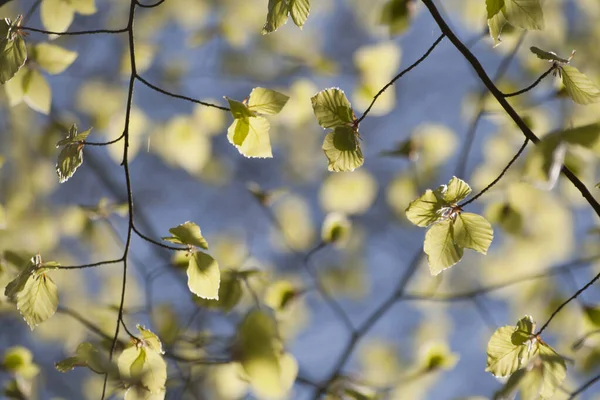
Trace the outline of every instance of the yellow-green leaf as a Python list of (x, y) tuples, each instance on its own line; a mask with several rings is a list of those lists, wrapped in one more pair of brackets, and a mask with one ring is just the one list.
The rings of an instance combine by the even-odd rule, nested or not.
[(0, 84), (3, 84), (10, 80), (25, 63), (27, 56), (27, 51), (25, 43), (22, 37), (12, 31), (12, 27), (10, 21), (6, 19), (0, 19)]
[(162, 344), (158, 336), (148, 329), (141, 325), (137, 324), (136, 327), (142, 336), (144, 346), (162, 355), (164, 352), (162, 348)]
[(77, 52), (68, 50), (56, 45), (48, 43), (39, 43), (33, 47), (33, 52), (31, 58), (43, 69), (52, 74), (59, 74), (68, 68), (77, 58), (78, 54)]
[(260, 87), (256, 87), (251, 91), (248, 101), (248, 108), (252, 111), (264, 114), (269, 114), (271, 115), (278, 114), (285, 105), (289, 99), (289, 97), (276, 91)]
[(324, 243), (343, 243), (348, 240), (351, 233), (352, 226), (351, 222), (345, 214), (337, 212), (331, 212), (326, 216), (321, 229), (321, 238)]
[(241, 102), (225, 97), (229, 104), (230, 110), (234, 118), (234, 119), (238, 119), (252, 117), (256, 116), (256, 113), (252, 112), (247, 106), (247, 105)]
[(600, 101), (600, 90), (597, 85), (593, 82), (584, 74), (574, 67), (568, 65), (564, 65), (561, 67), (562, 81), (565, 88), (570, 97), (577, 103), (584, 105)]
[(412, 0), (389, 0), (384, 6), (381, 12), (380, 23), (389, 26), (389, 35), (395, 35), (403, 33), (410, 26), (410, 22), (414, 6)]
[(84, 15), (91, 15), (97, 12), (97, 8), (96, 10), (95, 0), (69, 0), (71, 7), (78, 13)]
[(264, 117), (247, 117), (235, 119), (232, 124), (228, 129), (228, 140), (237, 148), (240, 153), (246, 157), (253, 158), (272, 158), (272, 153), (269, 134), (270, 124)]
[(118, 359), (118, 368), (122, 379), (134, 385), (140, 385), (145, 388), (151, 393), (159, 393), (164, 391), (167, 374), (167, 366), (160, 353), (148, 349), (144, 347), (131, 346), (123, 351)]
[(69, 144), (64, 146), (59, 154), (56, 169), (59, 179), (59, 183), (63, 183), (70, 179), (78, 168), (83, 162), (83, 144)]
[(314, 113), (320, 125), (324, 128), (333, 128), (343, 126), (347, 127), (353, 123), (354, 118), (354, 114), (350, 103), (342, 90), (338, 88), (329, 88), (318, 93), (311, 98), (312, 105)]
[(289, 11), (292, 18), (295, 24), (302, 29), (303, 26), (307, 20), (310, 12), (310, 0), (289, 0)]
[(58, 291), (56, 285), (52, 280), (45, 272), (33, 271), (29, 276), (22, 289), (16, 295), (17, 307), (32, 331), (38, 325), (53, 316), (56, 311), (58, 304)]
[(204, 237), (203, 237), (199, 226), (192, 222), (188, 221), (175, 227), (168, 230), (174, 236), (170, 237), (162, 237), (163, 240), (178, 244), (186, 245), (195, 246), (208, 250), (208, 244)]
[(83, 342), (77, 347), (75, 356), (67, 358), (55, 364), (56, 369), (60, 372), (67, 372), (77, 367), (88, 367), (96, 373), (100, 373), (104, 371), (106, 367), (102, 360), (99, 352), (91, 343)]
[(406, 215), (408, 220), (415, 225), (421, 227), (426, 227), (437, 221), (440, 217), (439, 212), (443, 205), (432, 190), (428, 189), (421, 197), (411, 202), (406, 210)]
[(540, 30), (544, 30), (544, 18), (540, 0), (505, 0), (504, 14), (509, 23), (514, 26), (524, 29)]
[(454, 223), (454, 241), (459, 246), (474, 250), (483, 254), (487, 254), (487, 251), (493, 239), (493, 230), (491, 224), (483, 217), (477, 214), (461, 212), (457, 216)]
[(269, 0), (268, 6), (268, 10), (267, 19), (265, 24), (262, 30), (262, 34), (264, 35), (275, 31), (286, 23), (288, 19), (289, 8), (287, 0)]
[(454, 176), (450, 180), (448, 184), (442, 189), (443, 196), (443, 200), (449, 205), (455, 204), (459, 202), (465, 198), (471, 193), (471, 189), (469, 185), (464, 181)]
[(460, 261), (463, 255), (463, 249), (455, 244), (453, 237), (453, 225), (452, 220), (448, 219), (432, 225), (425, 235), (424, 248), (428, 260), (430, 271), (433, 276), (437, 275), (444, 270), (454, 265)]
[(505, 326), (496, 330), (488, 342), (487, 351), (487, 365), (486, 370), (497, 377), (506, 377), (512, 374), (527, 364), (530, 358), (536, 355), (538, 351), (539, 344), (537, 340), (530, 336), (534, 333), (535, 325), (531, 316), (527, 316), (518, 321), (517, 326)]
[(75, 11), (72, 6), (70, 0), (42, 0), (40, 11), (42, 24), (48, 31), (59, 32), (66, 32), (73, 20)]
[(4, 89), (9, 101), (9, 106), (14, 106), (22, 102), (23, 98), (25, 94), (23, 87), (23, 81), (28, 72), (28, 67), (23, 67), (9, 80), (4, 84)]
[(187, 270), (188, 282), (188, 286), (191, 292), (200, 297), (206, 299), (219, 299), (220, 273), (217, 261), (207, 254), (202, 252), (197, 251), (192, 254), (189, 261)]
[(221, 272), (218, 294), (218, 300), (208, 300), (195, 296), (194, 300), (199, 306), (208, 308), (219, 309), (226, 313), (230, 311), (238, 304), (241, 299), (243, 294), (241, 282), (237, 271), (225, 270)]
[(489, 19), (491, 18), (500, 12), (504, 6), (504, 0), (486, 0), (486, 4), (487, 18)]
[(503, 13), (497, 13), (491, 18), (487, 21), (489, 29), (490, 35), (494, 42), (494, 48), (501, 44), (501, 40), (500, 36), (503, 29), (507, 22), (505, 17)]
[(51, 107), (51, 89), (46, 80), (40, 72), (33, 69), (29, 69), (27, 74), (23, 77), (23, 85), (24, 95), (23, 99), (30, 108), (43, 114), (48, 115)]
[(22, 346), (14, 346), (9, 348), (5, 351), (3, 360), (1, 366), (5, 371), (15, 375), (17, 375), (26, 379), (31, 379), (39, 373), (39, 368), (33, 361), (33, 355), (30, 350)]
[(530, 47), (530, 51), (535, 54), (538, 58), (551, 62), (557, 62), (562, 64), (566, 64), (570, 62), (570, 60), (559, 57), (555, 52), (543, 50), (535, 46), (531, 46), (533, 47)]
[(272, 282), (266, 290), (264, 300), (267, 305), (276, 311), (283, 311), (299, 293), (298, 289), (290, 281), (284, 280), (278, 280), (273, 282)]
[(347, 171), (352, 171), (363, 165), (364, 159), (359, 142), (358, 134), (351, 126), (337, 126), (334, 131), (327, 134), (324, 140), (322, 148), (328, 160), (328, 170), (336, 172)]

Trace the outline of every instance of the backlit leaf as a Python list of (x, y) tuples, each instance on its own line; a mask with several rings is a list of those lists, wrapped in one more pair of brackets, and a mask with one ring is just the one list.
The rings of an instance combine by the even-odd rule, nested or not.
[(424, 252), (426, 253), (431, 273), (434, 277), (444, 270), (454, 265), (460, 261), (463, 255), (463, 249), (455, 244), (453, 236), (453, 225), (452, 220), (445, 220), (432, 225), (425, 235), (424, 248)]
[(68, 50), (56, 45), (48, 43), (39, 43), (33, 47), (33, 52), (31, 58), (43, 69), (52, 74), (59, 74), (68, 68), (77, 58), (78, 54), (77, 52)]
[(490, 35), (494, 42), (494, 48), (501, 44), (500, 36), (504, 27), (507, 22), (504, 13), (497, 13), (491, 18), (487, 21), (489, 29)]
[(585, 105), (600, 101), (600, 90), (598, 86), (576, 68), (569, 65), (564, 65), (561, 67), (562, 77), (562, 81), (565, 88), (570, 97), (577, 103)]
[(218, 263), (209, 254), (198, 251), (191, 254), (187, 270), (188, 282), (188, 286), (191, 292), (202, 298), (209, 299), (218, 299), (219, 297), (220, 273)]
[(268, 10), (267, 19), (265, 24), (262, 30), (262, 35), (267, 34), (275, 31), (286, 23), (288, 19), (289, 8), (287, 0), (269, 0), (268, 6)]
[(539, 344), (535, 338), (531, 338), (535, 328), (535, 324), (530, 316), (527, 316), (518, 321), (517, 326), (505, 326), (496, 330), (488, 342), (487, 351), (487, 364), (486, 371), (490, 372), (497, 377), (507, 377), (526, 365), (530, 358), (537, 354), (538, 350)]
[(514, 26), (524, 29), (540, 30), (544, 30), (544, 18), (540, 0), (505, 0), (504, 14), (509, 23)]
[(238, 119), (257, 116), (255, 112), (250, 111), (247, 105), (241, 102), (225, 97), (229, 104), (230, 110), (234, 118), (234, 119)]
[(252, 111), (264, 114), (269, 114), (271, 115), (278, 114), (285, 105), (289, 99), (289, 97), (276, 91), (259, 87), (255, 87), (251, 92), (248, 101), (248, 108)]
[(167, 366), (161, 355), (157, 352), (145, 347), (131, 346), (123, 351), (118, 359), (118, 368), (122, 379), (135, 385), (140, 385), (151, 393), (159, 393), (164, 391), (167, 374)]
[(459, 246), (471, 249), (487, 255), (487, 251), (493, 239), (493, 230), (490, 223), (483, 217), (477, 214), (461, 212), (457, 216), (454, 223), (454, 237), (455, 243)]
[(270, 124), (264, 117), (256, 116), (258, 117), (247, 117), (235, 119), (232, 124), (228, 129), (228, 140), (237, 148), (240, 153), (246, 157), (253, 158), (272, 158), (272, 153), (269, 134)]
[(438, 199), (432, 190), (428, 189), (421, 197), (411, 202), (406, 210), (406, 215), (408, 220), (415, 225), (421, 227), (426, 227), (437, 221), (440, 217), (439, 212), (443, 205)]
[(199, 226), (192, 222), (188, 221), (175, 227), (168, 230), (174, 236), (170, 237), (162, 237), (163, 240), (178, 244), (186, 245), (195, 246), (208, 250), (208, 244), (204, 237), (203, 237)]
[(58, 304), (58, 291), (56, 285), (48, 275), (44, 272), (33, 271), (29, 276), (22, 289), (16, 295), (17, 307), (32, 331), (38, 325), (53, 316), (56, 311)]
[(443, 200), (449, 205), (455, 204), (459, 202), (465, 198), (471, 193), (471, 189), (469, 185), (464, 181), (456, 177), (452, 177), (442, 192), (443, 194)]
[(560, 63), (565, 64), (569, 63), (569, 61), (570, 60), (559, 57), (555, 52), (547, 51), (546, 51), (534, 46), (532, 46), (531, 48), (530, 46), (530, 51), (535, 54), (538, 58), (552, 62), (556, 62), (555, 61)]
[(196, 297), (194, 299), (195, 303), (203, 307), (219, 309), (226, 313), (230, 311), (238, 304), (241, 299), (243, 294), (242, 285), (238, 272), (225, 269), (227, 270), (221, 272), (218, 294), (218, 300), (213, 299), (209, 300)]
[(504, 4), (505, 0), (486, 0), (486, 4), (487, 18), (489, 19), (491, 18), (500, 12), (504, 6)]
[(2, 19), (0, 21), (0, 84), (3, 84), (10, 80), (25, 63), (27, 56), (27, 51), (25, 43), (22, 37), (12, 32), (10, 20)]
[(75, 11), (71, 5), (69, 0), (43, 0), (41, 3), (40, 10), (41, 20), (43, 25), (47, 30), (55, 32), (66, 32), (73, 20)]
[(84, 15), (91, 15), (96, 13), (97, 9), (95, 4), (95, 0), (69, 0), (71, 7), (78, 13)]
[(75, 172), (82, 163), (83, 161), (83, 144), (69, 144), (64, 147), (59, 154), (56, 169), (60, 183), (66, 182)]
[(350, 236), (352, 226), (350, 221), (344, 213), (332, 212), (327, 215), (324, 220), (321, 232), (321, 238), (324, 243), (344, 243)]
[(106, 369), (99, 352), (91, 343), (83, 342), (77, 348), (75, 356), (67, 358), (55, 364), (56, 369), (61, 372), (67, 372), (77, 367), (88, 367), (95, 372), (100, 373)]
[(310, 12), (310, 0), (289, 0), (289, 11), (292, 18), (295, 24), (302, 29), (303, 26), (307, 20)]
[(318, 93), (314, 96), (311, 99), (313, 110), (320, 125), (324, 128), (332, 128), (351, 125), (354, 119), (354, 114), (350, 103), (341, 89), (337, 88), (329, 88)]
[(414, 7), (414, 3), (413, 0), (389, 0), (384, 6), (381, 13), (380, 23), (389, 26), (389, 35), (397, 35), (403, 33), (410, 25), (411, 18)]
[(360, 145), (357, 132), (350, 126), (338, 126), (331, 132), (327, 134), (324, 140), (322, 148), (328, 160), (328, 170), (336, 172), (345, 171), (352, 171), (363, 165), (364, 159)]
[(24, 95), (23, 99), (31, 109), (47, 115), (50, 113), (51, 103), (51, 89), (48, 83), (42, 74), (38, 71), (33, 69), (29, 69), (27, 74), (23, 77), (23, 85)]
[(158, 336), (148, 329), (143, 326), (138, 324), (136, 327), (140, 333), (142, 337), (144, 346), (162, 355), (164, 352), (162, 348), (162, 344)]

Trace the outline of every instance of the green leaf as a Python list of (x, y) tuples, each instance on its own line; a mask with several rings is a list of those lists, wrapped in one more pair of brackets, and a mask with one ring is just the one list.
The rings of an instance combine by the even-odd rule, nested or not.
[(106, 370), (106, 366), (102, 359), (99, 351), (89, 342), (83, 342), (77, 347), (75, 356), (67, 358), (59, 362), (55, 363), (55, 366), (58, 371), (65, 373), (77, 367), (89, 367), (93, 372), (100, 373)]
[(500, 12), (504, 6), (504, 0), (486, 0), (486, 4), (487, 18), (490, 19)]
[(62, 149), (58, 157), (58, 161), (56, 166), (56, 170), (59, 178), (59, 182), (63, 183), (70, 179), (78, 168), (83, 162), (83, 144), (69, 144)]
[(226, 313), (230, 312), (239, 302), (241, 299), (243, 294), (242, 285), (238, 272), (230, 270), (226, 270), (221, 273), (218, 294), (218, 300), (209, 300), (194, 296), (194, 300), (199, 306), (208, 308), (219, 309)]
[(229, 104), (231, 112), (234, 118), (234, 119), (238, 119), (252, 117), (256, 116), (256, 113), (251, 111), (247, 106), (247, 105), (241, 102), (225, 97)]
[(77, 58), (78, 54), (77, 52), (68, 50), (56, 45), (48, 43), (41, 43), (34, 46), (31, 58), (43, 69), (52, 74), (59, 74), (68, 68)]
[(269, 0), (268, 6), (268, 10), (267, 19), (265, 24), (262, 30), (263, 35), (274, 32), (275, 31), (286, 23), (288, 19), (289, 8), (287, 0)]
[(600, 141), (600, 122), (590, 124), (574, 128), (567, 129), (559, 133), (561, 139), (566, 142), (573, 145), (579, 145), (588, 148), (594, 148)]
[(507, 22), (504, 13), (497, 13), (491, 18), (487, 21), (489, 29), (490, 35), (494, 42), (494, 46), (492, 47), (496, 47), (502, 43), (500, 37), (502, 31)]
[(454, 265), (460, 261), (463, 255), (463, 249), (455, 244), (453, 236), (453, 224), (452, 220), (448, 219), (432, 225), (425, 235), (424, 250), (427, 256), (431, 274), (435, 276), (444, 270)]
[(279, 113), (285, 105), (289, 99), (289, 97), (276, 91), (259, 87), (255, 87), (250, 94), (248, 102), (248, 108), (252, 111), (264, 114), (274, 115)]
[(189, 261), (187, 270), (188, 282), (188, 286), (191, 292), (200, 297), (206, 299), (219, 299), (220, 273), (218, 263), (209, 255), (205, 253), (197, 251), (192, 254)]
[(28, 67), (23, 67), (9, 80), (4, 84), (4, 89), (9, 101), (9, 104), (11, 107), (21, 103), (25, 95), (23, 87), (23, 81), (24, 77), (28, 72)]
[(343, 126), (347, 127), (353, 123), (354, 119), (354, 113), (350, 103), (341, 89), (337, 88), (329, 88), (318, 93), (311, 98), (312, 105), (314, 113), (320, 125), (324, 128), (334, 128)]
[(541, 360), (541, 363), (536, 364), (536, 366), (542, 379), (541, 389), (539, 391), (539, 395), (544, 399), (548, 399), (552, 398), (557, 388), (561, 386), (566, 376), (566, 364), (564, 358), (559, 355), (549, 346), (545, 344), (541, 344), (539, 347), (539, 356)]
[(33, 361), (33, 355), (30, 350), (22, 346), (14, 346), (9, 348), (5, 351), (3, 360), (1, 366), (5, 371), (14, 375), (18, 375), (23, 378), (27, 379), (31, 379), (38, 375), (40, 370), (38, 366)]
[(72, 6), (70, 0), (43, 0), (41, 4), (40, 11), (42, 24), (47, 30), (55, 32), (66, 32), (73, 20), (75, 11)]
[(264, 302), (275, 311), (283, 311), (290, 304), (292, 300), (296, 298), (300, 292), (290, 281), (284, 280), (279, 280), (271, 283), (265, 293)]
[(436, 371), (441, 369), (446, 370), (451, 370), (456, 364), (458, 362), (459, 356), (451, 351), (447, 344), (440, 342), (434, 342), (426, 347), (425, 351), (422, 354), (422, 358), (419, 363), (424, 371), (429, 372)]
[(27, 51), (25, 43), (22, 37), (15, 32), (10, 20), (6, 19), (2, 19), (0, 22), (0, 84), (3, 84), (10, 80), (19, 70), (24, 65), (27, 58)]
[(346, 126), (338, 126), (331, 132), (327, 134), (324, 140), (322, 148), (328, 160), (328, 170), (336, 172), (347, 171), (353, 171), (363, 165), (364, 159), (359, 142), (358, 133), (352, 127)]
[(36, 269), (28, 274), (27, 278), (23, 286), (13, 296), (7, 295), (16, 299), (17, 307), (24, 319), (32, 330), (38, 325), (53, 316), (56, 311), (58, 304), (58, 291), (56, 286), (50, 277), (42, 270)]
[(203, 237), (199, 226), (192, 222), (188, 221), (175, 227), (168, 230), (174, 236), (170, 237), (163, 237), (162, 239), (169, 242), (179, 244), (199, 247), (208, 250), (208, 244), (204, 237)]
[(406, 215), (408, 220), (415, 225), (421, 227), (426, 227), (437, 221), (440, 217), (439, 211), (440, 211), (443, 205), (432, 190), (428, 189), (423, 195), (410, 203), (406, 210)]
[(289, 0), (289, 8), (290, 14), (295, 24), (301, 29), (307, 20), (310, 12), (310, 0)]
[(490, 223), (483, 217), (477, 214), (461, 212), (457, 216), (454, 223), (454, 241), (458, 246), (474, 250), (483, 254), (487, 254), (487, 251), (493, 239), (493, 230)]
[(504, 14), (509, 23), (514, 26), (524, 29), (543, 30), (544, 28), (544, 18), (540, 0), (505, 0)]
[(577, 103), (584, 105), (597, 102), (600, 100), (600, 90), (596, 84), (589, 79), (589, 78), (574, 67), (567, 65), (561, 66), (562, 80), (564, 86), (569, 96)]
[(260, 117), (247, 117), (234, 120), (232, 124), (228, 129), (228, 140), (237, 148), (240, 153), (246, 157), (253, 158), (272, 158), (272, 153), (269, 134), (270, 125), (266, 118)]
[(164, 391), (167, 377), (167, 366), (160, 353), (144, 347), (133, 346), (124, 350), (118, 358), (118, 368), (122, 379), (134, 385), (140, 385), (145, 388), (151, 393), (159, 393)]
[(38, 71), (33, 69), (29, 69), (27, 74), (23, 77), (23, 85), (24, 95), (23, 99), (31, 109), (47, 115), (50, 113), (51, 103), (51, 89), (43, 75)]
[(145, 347), (150, 349), (160, 354), (165, 354), (162, 348), (162, 344), (158, 336), (148, 329), (141, 325), (137, 323), (136, 327), (142, 336), (142, 342)]
[(91, 15), (97, 12), (97, 8), (96, 10), (95, 0), (69, 0), (71, 7), (78, 13), (84, 15)]
[(497, 377), (506, 377), (512, 374), (527, 364), (530, 358), (536, 355), (538, 351), (539, 343), (536, 339), (532, 337), (535, 327), (533, 320), (529, 315), (518, 321), (517, 326), (505, 326), (496, 330), (488, 343), (487, 350), (487, 364), (486, 371), (490, 372)]
[(343, 243), (348, 240), (351, 233), (352, 226), (351, 222), (345, 214), (336, 212), (331, 212), (326, 216), (322, 226), (321, 235), (322, 241), (325, 243)]
[(471, 189), (469, 185), (464, 181), (454, 176), (453, 176), (445, 187), (442, 186), (443, 199), (448, 205), (452, 205), (456, 204), (465, 198), (471, 193)]
[(412, 0), (389, 0), (384, 6), (381, 13), (380, 23), (389, 26), (389, 35), (397, 35), (403, 33), (409, 27), (414, 7)]
[(560, 57), (555, 53), (550, 51), (546, 51), (534, 46), (532, 46), (531, 48), (530, 46), (530, 51), (535, 54), (538, 58), (552, 62), (557, 62), (563, 64), (567, 64), (571, 61), (569, 59), (565, 59)]

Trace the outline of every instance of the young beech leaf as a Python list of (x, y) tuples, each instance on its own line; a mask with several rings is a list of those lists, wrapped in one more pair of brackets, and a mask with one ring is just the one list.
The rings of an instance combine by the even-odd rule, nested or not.
[(167, 375), (167, 366), (162, 356), (158, 353), (147, 347), (134, 345), (124, 350), (119, 357), (117, 362), (120, 375), (122, 380), (125, 381), (127, 386), (131, 386), (144, 388), (151, 393), (160, 393), (164, 391)]
[(72, 176), (83, 161), (83, 152), (84, 142), (92, 129), (77, 134), (77, 127), (74, 123), (70, 129), (67, 138), (63, 139), (57, 143), (57, 147), (64, 146), (59, 154), (56, 169), (60, 183), (64, 183)]
[(388, 26), (390, 36), (391, 35), (397, 35), (403, 33), (409, 27), (412, 15), (414, 11), (414, 0), (389, 0), (383, 7), (380, 16), (380, 23)]
[(228, 102), (230, 107), (230, 111), (235, 119), (247, 118), (256, 116), (256, 113), (250, 110), (247, 105), (241, 102), (225, 97)]
[(267, 19), (265, 24), (262, 30), (263, 35), (274, 32), (280, 27), (284, 25), (287, 21), (289, 12), (288, 0), (269, 0), (268, 6), (268, 10)]
[(318, 93), (311, 98), (312, 105), (314, 113), (317, 118), (319, 124), (326, 129), (352, 125), (354, 118), (354, 113), (350, 103), (342, 90), (338, 88), (329, 88)]
[(51, 89), (48, 83), (42, 74), (38, 71), (30, 68), (27, 73), (23, 78), (23, 87), (24, 95), (23, 99), (30, 108), (43, 114), (48, 115), (51, 107)]
[(543, 60), (546, 60), (550, 62), (557, 62), (563, 64), (568, 64), (570, 61), (570, 59), (565, 59), (560, 57), (555, 53), (550, 51), (546, 51), (534, 46), (530, 47), (530, 49), (531, 53), (533, 53), (539, 58)]
[(63, 32), (67, 30), (73, 21), (75, 11), (71, 5), (71, 0), (43, 0), (40, 7), (40, 15), (42, 24), (47, 30), (57, 32)]
[(435, 194), (431, 189), (427, 189), (425, 193), (421, 197), (411, 202), (406, 210), (406, 216), (409, 221), (415, 225), (421, 227), (427, 227), (437, 221), (440, 217), (439, 212), (443, 206)]
[(78, 54), (77, 52), (68, 50), (56, 45), (48, 43), (39, 43), (33, 47), (31, 58), (43, 69), (52, 74), (59, 74), (68, 68), (77, 58)]
[(443, 195), (443, 200), (449, 205), (456, 204), (465, 198), (471, 193), (471, 189), (469, 185), (464, 181), (454, 176), (453, 176), (445, 187), (442, 191)]
[(487, 351), (487, 365), (486, 370), (497, 377), (507, 377), (526, 365), (530, 359), (538, 353), (539, 343), (533, 336), (535, 325), (533, 320), (530, 316), (526, 316), (517, 322), (517, 326), (505, 326), (496, 330), (488, 342)]
[(363, 165), (364, 159), (359, 142), (358, 132), (351, 126), (336, 126), (334, 130), (326, 135), (323, 143), (322, 148), (328, 160), (328, 170), (336, 172), (345, 171), (352, 171)]
[(266, 290), (264, 299), (265, 303), (275, 311), (279, 312), (285, 310), (292, 300), (298, 296), (299, 290), (290, 281), (284, 280), (277, 280), (279, 281), (272, 282)]
[(471, 249), (483, 254), (487, 254), (487, 251), (493, 239), (493, 230), (491, 224), (483, 217), (477, 214), (461, 212), (456, 217), (454, 224), (454, 241), (458, 246)]
[(451, 370), (456, 364), (458, 362), (459, 356), (451, 351), (447, 344), (442, 342), (433, 342), (426, 346), (425, 348), (421, 353), (419, 364), (420, 364), (422, 369), (426, 372), (433, 372), (441, 369), (446, 370)]
[(163, 237), (162, 239), (169, 242), (183, 245), (196, 246), (208, 250), (208, 244), (204, 237), (203, 237), (199, 226), (192, 222), (188, 221), (173, 228), (169, 228), (169, 232), (174, 236), (170, 237)]
[(206, 299), (219, 299), (220, 273), (218, 263), (210, 255), (196, 250), (190, 257), (187, 270), (188, 282), (188, 286), (191, 292), (200, 297)]
[(269, 134), (270, 124), (264, 117), (256, 116), (258, 117), (247, 117), (234, 120), (232, 124), (228, 129), (228, 140), (237, 148), (240, 153), (246, 157), (268, 158), (272, 158), (272, 153)]
[(40, 371), (39, 367), (33, 362), (33, 355), (30, 350), (22, 346), (14, 346), (9, 348), (4, 352), (4, 356), (0, 367), (6, 372), (28, 379), (34, 378)]
[(544, 30), (544, 17), (540, 0), (505, 0), (504, 10), (503, 11), (504, 15), (510, 24), (523, 29), (540, 30)]
[(285, 105), (289, 99), (289, 97), (276, 91), (259, 87), (255, 87), (251, 92), (248, 101), (248, 109), (252, 111), (264, 114), (274, 115), (279, 113)]
[(16, 31), (16, 25), (21, 22), (19, 17), (14, 23), (11, 23), (10, 19), (4, 19), (0, 20), (0, 84), (3, 84), (10, 80), (25, 63), (27, 56), (27, 51), (25, 43), (23, 39)]
[(487, 20), (488, 25), (490, 34), (494, 42), (494, 48), (501, 44), (500, 36), (503, 29), (507, 22), (503, 12), (499, 12), (492, 17)]
[(67, 358), (55, 364), (56, 369), (60, 372), (67, 372), (77, 367), (88, 367), (93, 371), (97, 373), (101, 373), (106, 370), (106, 363), (102, 358), (100, 353), (90, 342), (83, 342), (77, 347), (75, 356)]
[(301, 29), (306, 22), (310, 13), (310, 0), (289, 0), (289, 8), (290, 14), (296, 26), (297, 26)]
[(460, 261), (463, 255), (463, 248), (456, 245), (454, 239), (453, 232), (454, 228), (452, 219), (448, 219), (432, 225), (425, 235), (424, 248), (424, 252), (426, 253), (431, 273), (434, 277), (444, 270), (454, 265)]
[(331, 212), (326, 216), (322, 226), (321, 235), (322, 241), (325, 243), (334, 243), (342, 245), (347, 241), (351, 233), (352, 226), (351, 222), (345, 214), (337, 212)]
[(500, 12), (504, 6), (505, 0), (486, 0), (486, 4), (487, 18), (490, 19)]
[(598, 86), (576, 68), (568, 65), (561, 66), (562, 81), (565, 88), (570, 97), (577, 103), (584, 105), (600, 101), (600, 90)]
[(221, 272), (218, 294), (218, 300), (209, 300), (194, 296), (195, 303), (202, 307), (221, 310), (226, 313), (230, 312), (239, 302), (241, 299), (243, 294), (242, 285), (239, 274), (235, 271), (229, 270), (225, 270)]
[(137, 324), (136, 327), (140, 333), (142, 337), (142, 341), (144, 346), (160, 354), (165, 354), (162, 348), (162, 344), (158, 336), (148, 329), (141, 325)]

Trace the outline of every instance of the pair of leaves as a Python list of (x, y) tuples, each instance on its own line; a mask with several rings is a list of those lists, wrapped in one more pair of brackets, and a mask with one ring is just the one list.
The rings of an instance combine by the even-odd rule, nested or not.
[(0, 84), (4, 84), (15, 76), (15, 75), (24, 64), (27, 59), (27, 49), (24, 40), (18, 31), (18, 27), (22, 18), (20, 15), (14, 22), (7, 18), (0, 21)]
[(584, 74), (577, 69), (569, 64), (574, 55), (574, 51), (568, 59), (560, 57), (555, 53), (550, 51), (546, 51), (536, 47), (529, 48), (539, 58), (555, 64), (562, 81), (563, 85), (567, 93), (572, 100), (579, 104), (585, 105), (600, 101), (600, 88)]
[(58, 290), (54, 282), (47, 273), (49, 270), (58, 268), (60, 265), (55, 262), (48, 262), (44, 263), (38, 254), (30, 260), (28, 265), (21, 271), (19, 275), (6, 286), (4, 294), (12, 301), (16, 303), (17, 308), (32, 331), (38, 325), (51, 317), (56, 312), (58, 305)]
[(345, 171), (351, 171), (363, 165), (364, 159), (359, 142), (360, 138), (358, 127), (355, 123), (356, 117), (349, 101), (342, 90), (338, 88), (330, 88), (319, 92), (311, 98), (312, 107), (319, 124), (326, 129), (334, 129), (327, 134), (324, 140), (322, 148), (328, 160), (328, 170), (336, 172)]
[(208, 243), (202, 235), (200, 228), (197, 224), (189, 221), (168, 230), (174, 236), (168, 237), (163, 237), (162, 239), (169, 242), (188, 246), (189, 252), (189, 258), (187, 270), (188, 282), (188, 286), (191, 292), (204, 299), (219, 299), (219, 292), (221, 277), (218, 263), (211, 255), (195, 249), (199, 247), (208, 251)]
[(271, 158), (272, 154), (269, 133), (270, 125), (267, 119), (258, 114), (277, 115), (288, 101), (289, 97), (281, 93), (267, 89), (258, 87), (253, 89), (247, 101), (241, 102), (227, 98), (234, 120), (232, 124), (228, 129), (228, 139), (238, 150), (243, 156), (248, 157)]
[(540, 0), (486, 0), (486, 6), (488, 23), (490, 34), (494, 42), (494, 47), (498, 46), (501, 42), (500, 35), (505, 24), (507, 23), (519, 28), (531, 30), (544, 30), (544, 18)]
[(42, 24), (47, 30), (55, 32), (63, 32), (67, 30), (73, 21), (76, 12), (77, 13), (83, 15), (92, 15), (97, 11), (95, 3), (95, 0), (43, 0), (40, 9), (40, 15)]
[[(120, 355), (117, 362), (119, 371), (121, 378), (129, 388), (128, 391), (133, 391), (139, 393), (150, 392), (150, 394), (161, 394), (165, 392), (165, 385), (167, 377), (167, 366), (162, 356), (164, 353), (160, 339), (154, 333), (138, 324), (137, 328), (142, 337), (133, 339), (134, 345), (124, 350)], [(129, 397), (126, 392), (125, 398)]]
[(429, 189), (419, 198), (410, 203), (406, 211), (406, 215), (409, 221), (420, 227), (430, 227), (425, 236), (424, 251), (427, 255), (431, 274), (436, 275), (460, 261), (465, 247), (485, 255), (493, 239), (493, 231), (489, 222), (481, 216), (476, 214), (463, 212), (457, 204), (471, 193), (471, 189), (467, 183), (454, 176), (447, 185), (442, 185), (434, 191)]
[(551, 398), (556, 390), (562, 383), (566, 376), (566, 365), (564, 359), (557, 354), (554, 350), (534, 334), (535, 324), (531, 316), (526, 316), (517, 322), (516, 326), (504, 326), (495, 331), (490, 340), (487, 347), (487, 364), (486, 371), (491, 372), (494, 376), (502, 378), (510, 377), (504, 387), (495, 394), (495, 399), (508, 399), (514, 397), (514, 392), (520, 390), (522, 400), (547, 399)]
[(280, 27), (286, 24), (290, 14), (295, 24), (301, 29), (307, 20), (310, 12), (310, 0), (269, 0), (268, 7), (268, 12), (266, 22), (262, 30), (263, 35), (274, 32)]
[(83, 163), (83, 149), (85, 145), (85, 141), (91, 130), (91, 128), (83, 132), (78, 133), (77, 127), (74, 123), (69, 130), (67, 137), (61, 140), (57, 143), (56, 147), (64, 146), (59, 154), (56, 169), (60, 183), (63, 183), (73, 176), (78, 167)]
[(282, 398), (291, 388), (296, 378), (298, 371), (298, 363), (291, 354), (284, 352), (278, 334), (276, 321), (272, 315), (265, 310), (255, 309), (249, 312), (239, 326), (237, 332), (236, 353), (244, 371), (253, 389), (260, 398)]

